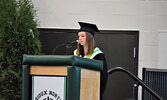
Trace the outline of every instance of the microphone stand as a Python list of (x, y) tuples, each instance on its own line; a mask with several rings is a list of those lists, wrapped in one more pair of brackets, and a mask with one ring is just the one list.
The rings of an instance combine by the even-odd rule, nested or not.
[(57, 48), (67, 45), (67, 43), (62, 43), (64, 44), (61, 44), (55, 47), (53, 51), (52, 50), (52, 55), (53, 55)]
[[(70, 48), (75, 44), (72, 42), (67, 41), (69, 42), (61, 44), (54, 48), (53, 52), (52, 50), (52, 55), (53, 55), (57, 48), (64, 46), (66, 46), (66, 48)], [(72, 46), (72, 44), (73, 44), (73, 45)]]

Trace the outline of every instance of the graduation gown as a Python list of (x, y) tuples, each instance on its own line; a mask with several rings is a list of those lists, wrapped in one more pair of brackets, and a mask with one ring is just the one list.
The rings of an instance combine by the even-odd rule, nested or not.
[(100, 100), (102, 100), (102, 96), (105, 90), (107, 82), (108, 76), (108, 69), (105, 57), (103, 53), (101, 53), (97, 55), (92, 59), (100, 60), (103, 61), (103, 71), (101, 71), (100, 82)]

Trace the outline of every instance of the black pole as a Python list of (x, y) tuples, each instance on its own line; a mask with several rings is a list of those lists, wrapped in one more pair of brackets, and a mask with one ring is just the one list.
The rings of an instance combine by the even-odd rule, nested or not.
[(145, 89), (148, 91), (159, 100), (163, 100), (161, 97), (150, 88), (140, 79), (129, 71), (121, 67), (114, 67), (116, 68), (112, 68), (108, 70), (108, 74), (112, 74), (114, 72), (119, 72), (117, 71), (125, 72), (127, 74), (133, 79), (138, 82), (138, 85), (140, 85)]
[(139, 84), (137, 82), (133, 84), (133, 96), (134, 100), (138, 100), (138, 88)]

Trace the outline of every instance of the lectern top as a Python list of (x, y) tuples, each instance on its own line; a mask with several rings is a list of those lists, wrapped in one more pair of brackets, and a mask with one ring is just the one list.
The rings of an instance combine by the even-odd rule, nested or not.
[(84, 58), (75, 56), (73, 55), (28, 55), (24, 54), (23, 57), (23, 65), (49, 65), (51, 66), (55, 65), (68, 66), (76, 66), (88, 69), (97, 70), (101, 71), (103, 69), (103, 65), (102, 61), (99, 60), (89, 59)]

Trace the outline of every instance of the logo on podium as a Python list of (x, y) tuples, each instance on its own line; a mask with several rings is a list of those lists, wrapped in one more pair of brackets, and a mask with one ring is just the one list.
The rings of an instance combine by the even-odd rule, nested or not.
[(66, 100), (66, 77), (49, 76), (48, 76), (32, 76), (32, 100)]

